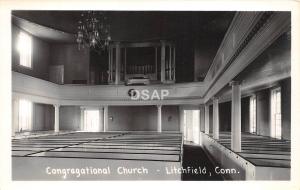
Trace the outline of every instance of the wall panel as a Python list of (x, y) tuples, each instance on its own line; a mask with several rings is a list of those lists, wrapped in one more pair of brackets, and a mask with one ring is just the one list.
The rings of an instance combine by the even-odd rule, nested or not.
[(80, 130), (80, 121), (81, 117), (80, 112), (80, 107), (78, 106), (60, 106), (60, 113), (59, 122), (60, 130)]

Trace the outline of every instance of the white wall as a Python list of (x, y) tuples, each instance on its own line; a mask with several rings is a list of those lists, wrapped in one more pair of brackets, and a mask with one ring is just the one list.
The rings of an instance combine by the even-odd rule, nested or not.
[(79, 50), (77, 44), (53, 44), (50, 49), (51, 53), (51, 65), (64, 65), (64, 83), (68, 84), (72, 84), (73, 80), (85, 80), (87, 83), (88, 81), (89, 66), (90, 58), (89, 49), (87, 48)]
[(80, 121), (81, 117), (80, 112), (80, 107), (78, 106), (60, 106), (59, 110), (60, 112), (59, 122), (59, 126), (60, 130), (80, 130)]
[(150, 95), (156, 90), (159, 94), (163, 90), (169, 90), (170, 95), (164, 98), (164, 104), (201, 104), (202, 100), (201, 98), (204, 93), (204, 84), (200, 82), (179, 84), (154, 85), (142, 86), (107, 85), (59, 85), (43, 80), (32, 77), (16, 72), (12, 72), (12, 84), (13, 96), (27, 98), (35, 102), (49, 104), (72, 105), (85, 105), (89, 106), (98, 105), (155, 105), (160, 104), (160, 100), (150, 100), (140, 101), (131, 100), (128, 94), (129, 89), (141, 90), (148, 90)]
[[(108, 131), (157, 131), (157, 106), (110, 106), (108, 109), (108, 118), (109, 116), (108, 125)], [(162, 131), (179, 131), (179, 106), (162, 106)]]
[(35, 103), (33, 104), (32, 125), (32, 130), (34, 131), (49, 130), (53, 130), (54, 128), (54, 108), (52, 105), (40, 104)]

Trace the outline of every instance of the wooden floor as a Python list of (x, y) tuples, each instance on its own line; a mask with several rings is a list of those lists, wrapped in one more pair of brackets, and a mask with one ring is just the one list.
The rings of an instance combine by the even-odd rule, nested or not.
[[(257, 166), (276, 167), (285, 167), (290, 168), (291, 156), (291, 142), (288, 140), (281, 140), (269, 137), (256, 135), (248, 133), (242, 133), (241, 139), (242, 141), (241, 145), (242, 151), (236, 153), (250, 162)], [(220, 132), (219, 138), (218, 142), (223, 145), (229, 149), (231, 149), (231, 132)]]
[(149, 132), (145, 133), (141, 133), (137, 132), (133, 133), (94, 133), (81, 132), (77, 133), (71, 133), (67, 134), (43, 136), (31, 138), (16, 139), (12, 140), (12, 157), (40, 157), (61, 158), (110, 159), (133, 160), (146, 160), (169, 161), (179, 162), (181, 159), (181, 135), (178, 133), (153, 133)]

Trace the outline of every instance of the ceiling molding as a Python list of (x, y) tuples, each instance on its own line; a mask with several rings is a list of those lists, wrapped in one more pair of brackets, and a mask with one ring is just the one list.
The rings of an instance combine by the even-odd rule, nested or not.
[[(241, 48), (236, 48), (235, 52), (232, 55), (232, 57), (227, 59), (227, 62), (223, 63), (222, 67), (219, 67), (218, 73), (210, 80), (205, 80), (206, 86), (207, 84), (207, 89), (204, 95), (205, 97), (204, 101), (206, 102), (217, 93), (232, 80), (242, 71), (253, 61), (282, 34), (290, 29), (291, 22), (290, 15), (283, 12), (276, 12), (268, 17), (260, 16), (261, 19), (256, 20), (256, 24), (254, 24), (251, 30), (247, 32), (248, 34), (241, 43)], [(260, 20), (263, 19), (263, 21)]]
[(75, 43), (76, 41), (75, 35), (51, 28), (37, 24), (35, 23), (19, 17), (12, 15), (12, 23), (18, 27), (34, 36), (46, 41), (53, 42), (60, 42), (71, 43)]
[(240, 45), (245, 45), (244, 41), (245, 41), (250, 32), (255, 26), (262, 17), (263, 13), (259, 12), (255, 13), (247, 12), (237, 12), (232, 21), (229, 28), (226, 33), (220, 46), (206, 75), (205, 80), (212, 84), (224, 69), (230, 60), (242, 46)]
[[(250, 96), (254, 94), (258, 91), (271, 88), (278, 85), (279, 81), (286, 79), (290, 77), (290, 73), (282, 73), (274, 76), (267, 77), (263, 79), (260, 79), (250, 84), (245, 84), (241, 85), (241, 92), (242, 98), (245, 97)], [(231, 97), (232, 95), (231, 90), (227, 90), (219, 99), (219, 103), (223, 103), (226, 102), (231, 101), (232, 97)]]

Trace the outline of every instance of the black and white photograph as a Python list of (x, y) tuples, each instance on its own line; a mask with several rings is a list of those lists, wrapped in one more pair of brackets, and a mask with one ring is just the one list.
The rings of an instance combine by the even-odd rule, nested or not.
[(295, 59), (293, 50), (294, 36), (299, 35), (292, 32), (294, 26), (292, 10), (286, 9), (279, 10), (269, 9), (248, 10), (240, 9), (227, 10), (211, 9), (156, 9), (139, 8), (135, 9), (103, 8), (99, 6), (84, 8), (60, 8), (58, 3), (56, 8), (24, 8), (18, 7), (9, 9), (6, 29), (11, 36), (7, 36), (9, 59), (6, 82), (10, 84), (8, 105), (10, 105), (6, 137), (9, 142), (9, 158), (10, 178), (11, 182), (53, 181), (264, 181), (291, 182), (293, 173), (292, 159), (299, 144), (293, 144), (293, 130), (292, 117), (299, 117), (291, 109), (297, 102), (297, 98), (292, 98), (292, 92), (296, 92), (294, 76), (299, 74), (292, 63)]

